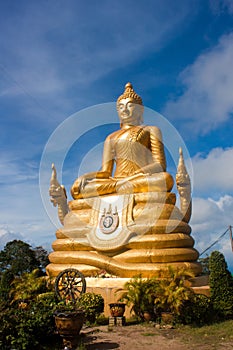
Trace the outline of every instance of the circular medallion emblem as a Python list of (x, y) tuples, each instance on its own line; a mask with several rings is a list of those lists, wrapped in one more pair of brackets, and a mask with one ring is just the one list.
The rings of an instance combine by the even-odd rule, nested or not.
[(109, 234), (115, 231), (119, 224), (119, 217), (117, 212), (114, 213), (108, 212), (102, 215), (100, 219), (99, 226), (101, 231), (106, 234)]

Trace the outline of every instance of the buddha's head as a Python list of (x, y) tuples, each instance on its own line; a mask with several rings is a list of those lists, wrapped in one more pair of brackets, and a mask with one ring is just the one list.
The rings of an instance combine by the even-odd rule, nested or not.
[(117, 103), (117, 109), (120, 120), (121, 127), (125, 125), (141, 125), (143, 122), (143, 111), (144, 109), (141, 97), (134, 91), (131, 83), (127, 83), (125, 86), (125, 90), (123, 94), (118, 98)]

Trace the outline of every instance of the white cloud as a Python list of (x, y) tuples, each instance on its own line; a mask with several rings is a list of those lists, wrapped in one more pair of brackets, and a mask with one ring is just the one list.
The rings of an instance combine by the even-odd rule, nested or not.
[[(38, 171), (38, 164), (34, 161), (26, 161), (14, 155), (10, 152), (6, 152), (0, 156), (0, 185), (1, 193), (0, 210), (1, 214), (0, 223), (0, 237), (3, 236), (1, 242), (6, 242), (6, 240), (16, 239), (13, 237), (18, 237), (30, 242), (39, 242), (45, 237), (54, 233), (56, 228), (50, 221), (44, 208), (40, 194)], [(57, 215), (57, 211), (53, 216)], [(52, 237), (50, 242), (52, 242)]]
[[(195, 240), (195, 248), (201, 253), (206, 249), (213, 243), (228, 229), (229, 225), (233, 225), (233, 196), (224, 195), (216, 201), (211, 198), (206, 199), (200, 198), (193, 198), (193, 212), (191, 221), (191, 225), (193, 233), (192, 234)], [(221, 251), (224, 255), (228, 263), (233, 270), (233, 253), (231, 249), (231, 245), (228, 231), (219, 242), (205, 253), (209, 255), (211, 251), (216, 250)], [(206, 256), (204, 254), (202, 257)]]
[[(190, 223), (193, 232), (192, 234), (195, 240), (195, 248), (201, 253), (220, 237), (227, 229), (229, 225), (233, 225), (233, 193), (232, 189), (233, 169), (233, 148), (214, 148), (206, 155), (198, 154), (192, 159), (192, 163), (194, 172), (194, 192), (192, 217)], [(228, 231), (221, 240), (205, 253), (209, 255), (214, 250), (218, 250), (222, 252), (233, 271), (233, 256)]]
[(11, 152), (6, 152), (0, 155), (0, 181), (1, 185), (13, 185), (17, 183), (25, 183), (29, 181), (38, 180), (38, 169), (35, 161), (25, 161), (25, 159), (20, 159), (16, 154), (12, 156)]
[(233, 56), (233, 33), (222, 37), (217, 46), (199, 56), (194, 63), (185, 69), (180, 75), (179, 79), (184, 88), (183, 94), (174, 100), (170, 100), (167, 104), (163, 114), (177, 120), (182, 120), (185, 124), (186, 129), (194, 133), (204, 134), (216, 128), (223, 123), (229, 120), (233, 112), (233, 72), (232, 68)]
[[(6, 227), (11, 234), (20, 233), (23, 239), (33, 244), (40, 244), (40, 242), (47, 242), (51, 244), (55, 237), (56, 226), (52, 223), (51, 223), (41, 200), (38, 184), (26, 184), (14, 185), (1, 188), (3, 201), (1, 201), (0, 210), (1, 212), (0, 227)], [(57, 208), (54, 208), (54, 216), (57, 216)]]
[[(190, 17), (194, 17), (198, 10), (197, 2), (181, 0), (178, 4), (171, 5), (169, 0), (160, 1), (159, 6), (152, 1), (134, 3), (133, 10), (131, 1), (115, 2), (103, 1), (99, 4), (70, 0), (69, 4), (48, 2), (44, 3), (22, 1), (16, 10), (14, 6), (8, 11), (0, 13), (0, 32), (5, 34), (0, 37), (1, 56), (0, 69), (3, 74), (0, 83), (0, 98), (6, 106), (3, 113), (6, 120), (29, 122), (41, 128), (52, 126), (77, 110), (96, 103), (108, 101), (111, 95), (106, 93), (107, 89), (103, 87), (104, 94), (100, 89), (95, 89), (101, 79), (106, 79), (109, 73), (120, 69), (124, 71), (126, 67), (144, 58), (146, 54), (159, 51), (163, 47), (174, 37), (178, 35), (184, 25), (188, 25)], [(114, 91), (114, 80), (109, 86), (109, 91)], [(135, 77), (135, 83), (140, 78)]]
[[(14, 26), (8, 18), (3, 18), (0, 28), (5, 34), (0, 40), (2, 51), (2, 58), (1, 63), (14, 83), (12, 88), (3, 89), (4, 93), (17, 93), (22, 92), (43, 97), (53, 93), (58, 93), (74, 86), (85, 85), (113, 70), (131, 63), (149, 51), (155, 51), (166, 44), (172, 36), (176, 35), (178, 29), (195, 11), (195, 1), (188, 4), (184, 1), (173, 8), (169, 1), (162, 1), (158, 7), (152, 2), (134, 4), (132, 17), (131, 2), (125, 1), (123, 7), (118, 1), (114, 4), (105, 1), (99, 6), (71, 1), (68, 6), (60, 4), (55, 6), (48, 4), (42, 9), (40, 3), (34, 3), (21, 8), (21, 16), (11, 13), (11, 20), (14, 21)], [(15, 89), (15, 83), (20, 89)]]
[(210, 2), (209, 0), (210, 7), (214, 14), (218, 15), (219, 14), (222, 12), (226, 11), (230, 13), (231, 15), (233, 12), (233, 4), (232, 0), (211, 0)]
[(233, 175), (233, 148), (228, 148), (224, 149), (220, 148), (214, 148), (205, 156), (199, 153), (192, 159), (192, 163), (194, 172), (194, 191), (199, 194), (214, 193), (226, 193), (226, 191), (232, 193), (233, 185), (232, 187)]

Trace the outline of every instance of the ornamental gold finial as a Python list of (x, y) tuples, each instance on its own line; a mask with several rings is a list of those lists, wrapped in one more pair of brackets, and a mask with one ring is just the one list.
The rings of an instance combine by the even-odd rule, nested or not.
[(179, 151), (179, 155), (180, 155), (177, 169), (176, 180), (177, 187), (180, 197), (180, 210), (183, 215), (183, 221), (184, 221), (188, 223), (191, 217), (192, 200), (191, 197), (191, 185), (190, 178), (185, 165), (182, 149), (180, 147)]
[(188, 176), (188, 174), (185, 164), (183, 155), (183, 151), (181, 147), (179, 149), (179, 161), (177, 169), (177, 173), (180, 174), (184, 174), (182, 175)]
[(181, 146), (179, 149), (179, 161), (177, 169), (178, 171), (176, 172), (180, 173), (183, 173), (186, 169), (184, 163), (183, 152)]
[(142, 98), (135, 92), (131, 83), (129, 81), (125, 86), (125, 90), (123, 94), (118, 98), (117, 103), (118, 103), (123, 99), (130, 98), (132, 99), (134, 103), (138, 104), (143, 105)]

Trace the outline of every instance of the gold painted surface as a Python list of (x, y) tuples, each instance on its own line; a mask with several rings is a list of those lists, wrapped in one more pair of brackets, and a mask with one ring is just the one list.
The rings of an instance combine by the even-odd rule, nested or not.
[(146, 206), (139, 204), (136, 205), (133, 210), (133, 215), (136, 223), (137, 219), (145, 222), (145, 219), (147, 222), (150, 217), (152, 223), (156, 223), (156, 221), (160, 219), (161, 220), (168, 219), (182, 221), (183, 216), (179, 209), (173, 205), (172, 204), (168, 204), (158, 203), (156, 205), (153, 203), (147, 203)]
[(171, 204), (175, 205), (176, 201), (176, 197), (175, 193), (168, 192), (164, 192), (160, 191), (162, 192), (145, 192), (135, 193), (134, 195), (135, 205), (138, 204), (144, 205), (148, 203), (158, 203)]
[[(78, 267), (81, 272), (83, 271), (80, 265), (85, 261), (86, 265), (94, 266), (100, 269), (106, 270), (111, 274), (122, 277), (132, 277), (136, 275), (140, 274), (144, 277), (148, 277), (159, 276), (163, 270), (167, 270), (168, 266), (171, 266), (175, 268), (186, 268), (192, 270), (197, 276), (202, 270), (200, 264), (194, 261), (178, 262), (160, 263), (123, 263), (114, 259), (113, 258), (97, 254), (96, 252), (84, 252), (80, 251), (79, 254), (74, 255), (73, 252), (54, 252), (50, 254), (50, 260), (52, 264), (48, 265), (46, 269), (50, 275), (56, 275), (59, 269), (63, 270), (63, 269), (71, 267), (75, 268)], [(89, 276), (92, 274), (88, 274)]]
[(133, 249), (123, 253), (116, 256), (115, 259), (119, 261), (132, 263), (136, 262), (141, 263), (164, 263), (184, 261), (196, 261), (198, 257), (198, 253), (195, 249), (191, 248), (170, 248), (156, 249), (150, 248), (152, 249)]
[[(121, 129), (109, 135), (105, 140), (103, 153), (102, 166), (100, 171), (84, 174), (76, 180), (72, 187), (71, 192), (74, 199), (91, 197), (99, 195), (118, 193), (127, 193), (128, 190), (131, 193), (155, 191), (163, 191), (168, 192), (172, 189), (173, 183), (173, 178), (166, 171), (166, 162), (162, 137), (160, 129), (154, 126), (149, 126), (141, 125), (143, 121), (143, 104), (138, 102), (142, 100), (134, 91), (132, 86), (129, 82), (125, 88), (124, 94), (118, 99), (117, 106), (118, 113), (120, 120)], [(113, 175), (114, 163), (115, 165), (115, 171)]]
[(134, 240), (132, 239), (126, 246), (127, 249), (149, 249), (152, 247), (157, 249), (168, 248), (190, 247), (193, 247), (194, 241), (192, 237), (186, 234), (180, 233), (173, 233), (168, 234), (162, 233), (164, 234), (156, 235), (157, 234), (151, 235), (143, 235), (139, 237), (138, 237)]
[[(125, 247), (125, 249), (149, 249), (153, 247), (157, 249), (166, 248), (192, 247), (193, 247), (194, 242), (192, 237), (186, 234), (180, 233), (174, 234), (149, 235), (143, 235), (134, 239), (136, 240), (130, 240), (128, 244)], [(78, 250), (89, 251), (94, 249), (86, 244), (81, 244), (79, 240), (75, 239), (65, 238), (63, 239), (58, 239), (52, 243), (52, 247), (54, 251), (64, 251), (62, 250), (68, 251), (72, 250), (76, 251)]]
[(53, 264), (55, 263), (50, 263), (50, 264), (46, 266), (46, 271), (48, 275), (52, 277), (56, 276), (62, 271), (65, 269), (71, 269), (73, 268), (78, 270), (84, 274), (86, 276), (94, 276), (98, 274), (99, 268), (90, 265), (80, 264), (67, 264), (63, 262), (62, 261), (59, 265), (59, 263)]
[[(114, 275), (127, 278), (140, 274), (145, 277), (158, 275), (169, 266), (190, 268), (197, 276), (201, 271), (201, 265), (197, 262), (198, 252), (193, 248), (195, 240), (190, 236), (191, 228), (188, 224), (191, 214), (191, 191), (190, 180), (184, 162), (182, 151), (180, 149), (180, 157), (177, 169), (176, 183), (180, 199), (180, 210), (176, 205), (176, 194), (171, 192), (174, 182), (172, 177), (166, 170), (166, 162), (162, 137), (160, 129), (154, 126), (143, 125), (143, 106), (141, 97), (136, 94), (129, 82), (123, 94), (117, 99), (117, 109), (120, 121), (120, 130), (109, 135), (105, 140), (101, 170), (85, 174), (76, 179), (71, 189), (71, 193), (74, 199), (68, 203), (69, 212), (63, 217), (64, 227), (56, 232), (57, 239), (53, 244), (54, 251), (49, 257), (51, 263), (46, 270), (53, 275), (68, 267), (77, 268), (89, 277), (101, 268)], [(120, 219), (121, 230), (111, 239), (103, 236), (95, 230), (99, 227), (99, 213), (95, 204), (99, 198), (132, 195), (133, 201)]]
[(51, 174), (49, 193), (53, 205), (58, 207), (58, 216), (61, 223), (62, 224), (64, 224), (64, 218), (68, 212), (67, 195), (64, 186), (60, 185), (57, 179), (57, 174), (56, 169), (54, 164), (52, 164), (52, 176)]
[[(125, 263), (131, 263), (129, 269), (133, 268), (134, 263), (154, 263), (158, 265), (158, 263), (169, 263), (187, 261), (196, 261), (198, 256), (198, 252), (194, 249), (188, 248), (170, 248), (168, 249), (163, 249), (159, 250), (153, 249), (144, 250), (146, 249), (138, 250), (130, 250), (124, 253), (117, 255), (113, 257), (101, 254), (95, 251), (57, 251), (50, 254), (49, 258), (51, 262), (55, 263), (64, 262), (70, 264), (75, 264), (85, 262), (90, 265), (90, 260), (95, 267), (104, 268), (104, 270), (107, 266), (107, 271), (111, 270), (112, 274), (117, 263), (123, 263), (125, 268)], [(80, 261), (81, 257), (86, 260)], [(144, 264), (145, 268), (147, 264)]]
[(192, 206), (191, 193), (191, 183), (190, 178), (185, 165), (183, 155), (182, 149), (180, 148), (179, 152), (180, 154), (179, 161), (177, 169), (176, 180), (177, 189), (180, 195), (180, 209), (183, 215), (183, 219), (185, 222), (189, 222), (191, 217)]
[(71, 228), (65, 228), (57, 230), (56, 234), (56, 238), (59, 239), (63, 239), (68, 237), (72, 239), (73, 238), (80, 239), (85, 238), (87, 233), (89, 232), (90, 228), (88, 228), (87, 226), (84, 228), (75, 227)]
[(58, 239), (52, 243), (52, 247), (54, 251), (80, 251), (78, 250), (85, 251), (89, 251), (93, 250), (93, 248), (86, 244), (81, 244), (79, 240), (75, 239), (67, 238), (63, 238), (65, 239)]
[[(175, 193), (159, 191), (160, 192), (145, 192), (135, 193), (134, 196), (135, 205), (139, 203), (144, 205), (148, 203), (158, 203), (171, 204), (175, 205), (176, 201), (176, 197)], [(73, 211), (74, 212), (78, 211), (85, 209), (92, 209), (94, 201), (95, 201), (95, 197), (92, 197), (84, 199), (73, 200), (68, 203), (69, 205), (69, 209)]]
[[(50, 257), (51, 264), (48, 269), (49, 273), (55, 274), (60, 268), (64, 269), (67, 266), (75, 266), (79, 265), (79, 269), (87, 276), (93, 275), (99, 269), (105, 269), (110, 273), (126, 277), (135, 275), (135, 270), (147, 277), (158, 274), (169, 264), (176, 267), (178, 262), (184, 266), (187, 262), (192, 269), (194, 273), (199, 273), (201, 269), (199, 264), (195, 262), (198, 257), (198, 253), (192, 248), (194, 243), (193, 239), (190, 235), (191, 229), (189, 225), (179, 219), (163, 219), (149, 220), (154, 222), (151, 227), (146, 223), (149, 219), (143, 216), (136, 219), (130, 229), (136, 232), (137, 236), (129, 240), (125, 247), (128, 251), (122, 253), (122, 247), (117, 249), (111, 254), (111, 249), (107, 255), (100, 250), (93, 251), (93, 247), (89, 246), (86, 237), (92, 226), (86, 226), (84, 231), (80, 228), (69, 226), (69, 230), (65, 227), (57, 232), (57, 239), (53, 244), (54, 253)], [(137, 207), (148, 205), (145, 200), (145, 195), (141, 196), (137, 196), (137, 203), (134, 197), (135, 206), (132, 212)], [(173, 212), (179, 212), (178, 208), (171, 204), (162, 205), (162, 208), (169, 208), (167, 216), (172, 215)], [(157, 205), (159, 203), (148, 203), (152, 211), (151, 204)], [(139, 202), (141, 197), (144, 201), (144, 204)], [(75, 218), (80, 211), (76, 210)], [(92, 265), (93, 269), (85, 268)], [(97, 224), (93, 216), (93, 223)], [(84, 211), (80, 209), (81, 214)]]
[(162, 235), (168, 233), (178, 233), (180, 232), (189, 234), (191, 231), (191, 229), (189, 225), (185, 223), (178, 220), (155, 220), (155, 222), (154, 223), (152, 218), (149, 222), (141, 220), (137, 219), (139, 220), (135, 220), (135, 225), (131, 227), (131, 230), (137, 232), (138, 235), (148, 235), (155, 234)]

